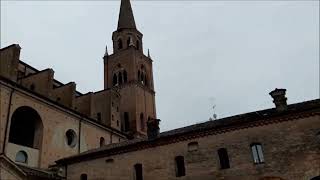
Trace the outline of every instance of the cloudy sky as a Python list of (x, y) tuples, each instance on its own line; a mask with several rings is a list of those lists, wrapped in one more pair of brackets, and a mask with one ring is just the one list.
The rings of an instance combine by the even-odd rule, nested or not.
[[(219, 118), (273, 107), (272, 100), (268, 93), (275, 88), (287, 88), (288, 103), (294, 103), (319, 98), (319, 1), (181, 1), (132, 1), (137, 28), (144, 34), (143, 44), (145, 53), (149, 47), (154, 63), (154, 77), (156, 92), (157, 115), (161, 120), (161, 130), (163, 131), (205, 121), (215, 112)], [(31, 65), (39, 69), (44, 69), (50, 67), (54, 69), (56, 79), (65, 83), (75, 81), (80, 92), (97, 91), (103, 89), (103, 64), (102, 57), (107, 44), (110, 53), (112, 53), (111, 33), (116, 29), (120, 1), (51, 1), (1, 1), (1, 48), (17, 42), (22, 48), (21, 59)], [(213, 105), (216, 105), (215, 111), (211, 110)]]

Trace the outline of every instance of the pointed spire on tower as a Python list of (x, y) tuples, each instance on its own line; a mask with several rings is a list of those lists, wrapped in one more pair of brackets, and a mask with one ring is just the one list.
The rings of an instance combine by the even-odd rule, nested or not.
[(149, 49), (148, 48), (148, 58), (152, 59), (151, 58)]
[(117, 30), (122, 29), (136, 29), (135, 21), (134, 19), (133, 12), (131, 6), (130, 0), (121, 0), (121, 3), (119, 17)]
[(105, 52), (104, 56), (108, 56), (108, 49), (106, 44)]

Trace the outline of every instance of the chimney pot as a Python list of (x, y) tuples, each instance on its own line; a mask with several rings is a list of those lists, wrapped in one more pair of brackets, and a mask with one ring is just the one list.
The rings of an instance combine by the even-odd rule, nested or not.
[(272, 91), (269, 93), (273, 99), (274, 104), (275, 104), (277, 112), (278, 111), (282, 111), (287, 110), (287, 99), (285, 95), (286, 95), (286, 89), (277, 89), (276, 87), (276, 89)]

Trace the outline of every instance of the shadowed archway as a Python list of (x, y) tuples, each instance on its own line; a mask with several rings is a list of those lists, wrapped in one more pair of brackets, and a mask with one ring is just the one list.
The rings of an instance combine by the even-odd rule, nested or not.
[(22, 106), (22, 107), (17, 108), (14, 112), (11, 118), (11, 122), (9, 136), (9, 142), (12, 143), (23, 146), (31, 147), (32, 148), (39, 149), (42, 141), (43, 126), (41, 118), (37, 112), (37, 111), (30, 107), (26, 106)]

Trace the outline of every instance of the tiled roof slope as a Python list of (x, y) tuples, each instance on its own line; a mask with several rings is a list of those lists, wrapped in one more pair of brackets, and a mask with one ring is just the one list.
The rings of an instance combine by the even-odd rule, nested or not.
[(287, 110), (279, 112), (274, 108), (257, 111), (224, 118), (184, 127), (161, 133), (159, 137), (153, 140), (148, 140), (147, 138), (141, 139), (136, 139), (109, 145), (99, 148), (90, 150), (77, 155), (61, 159), (55, 162), (65, 164), (102, 157), (133, 151), (173, 143), (178, 141), (185, 140), (208, 135), (213, 134), (224, 133), (228, 131), (257, 126), (272, 123), (294, 119), (297, 119), (301, 117), (316, 115), (320, 115), (320, 99), (313, 100), (289, 105)]

